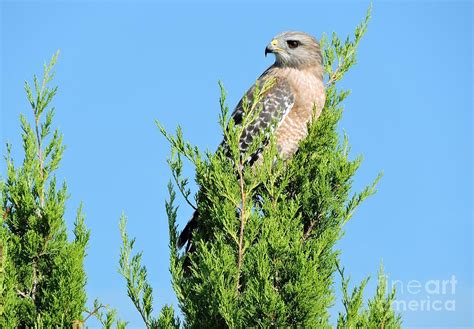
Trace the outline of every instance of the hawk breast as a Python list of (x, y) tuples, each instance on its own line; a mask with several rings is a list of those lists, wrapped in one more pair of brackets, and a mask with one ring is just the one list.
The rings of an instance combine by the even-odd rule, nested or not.
[(277, 145), (279, 149), (280, 155), (284, 158), (288, 158), (292, 156), (298, 148), (299, 142), (307, 136), (307, 126), (313, 118), (313, 110), (317, 111), (314, 118), (318, 118), (324, 105), (325, 99), (324, 83), (321, 78), (310, 71), (299, 70), (288, 68), (282, 70), (278, 73), (285, 76), (295, 96), (295, 101), (294, 105), (282, 121), (275, 132)]

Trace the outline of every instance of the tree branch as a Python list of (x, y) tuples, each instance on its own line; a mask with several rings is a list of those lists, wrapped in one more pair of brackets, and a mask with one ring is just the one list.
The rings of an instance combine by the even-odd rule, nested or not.
[(192, 203), (189, 199), (189, 193), (186, 192), (186, 191), (180, 182), (179, 178), (177, 174), (173, 169), (172, 171), (172, 175), (175, 182), (181, 194), (185, 200), (188, 204), (190, 206), (195, 210), (197, 210), (197, 206)]
[(83, 324), (92, 316), (96, 315), (101, 308), (106, 308), (106, 305), (102, 304), (100, 304), (91, 311), (85, 310), (85, 311), (88, 315), (83, 319), (82, 324)]
[(30, 298), (30, 297), (27, 293), (23, 292), (18, 289), (17, 290), (17, 295), (18, 295), (24, 298)]
[(310, 224), (306, 230), (303, 236), (303, 242), (305, 242), (310, 236), (314, 227), (316, 224), (321, 218), (321, 214), (317, 214), (316, 218), (310, 221)]
[(239, 293), (240, 285), (240, 276), (243, 258), (243, 245), (244, 231), (246, 219), (245, 205), (246, 201), (246, 194), (244, 188), (244, 180), (242, 170), (243, 164), (239, 162), (238, 167), (238, 171), (240, 187), (241, 196), (242, 202), (240, 210), (240, 231), (239, 235), (238, 254), (237, 272), (236, 289)]

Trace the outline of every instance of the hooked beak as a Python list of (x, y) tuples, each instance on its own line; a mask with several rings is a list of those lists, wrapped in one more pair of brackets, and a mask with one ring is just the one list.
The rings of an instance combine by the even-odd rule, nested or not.
[(268, 46), (265, 48), (265, 56), (266, 58), (268, 53), (273, 53), (272, 49)]
[(282, 49), (278, 47), (278, 41), (277, 39), (273, 39), (270, 44), (269, 43), (265, 49), (265, 57), (266, 57), (268, 53), (274, 53), (279, 51), (282, 50)]

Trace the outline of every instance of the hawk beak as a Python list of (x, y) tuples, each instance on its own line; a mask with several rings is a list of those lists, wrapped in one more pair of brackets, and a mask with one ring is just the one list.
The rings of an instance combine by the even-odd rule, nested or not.
[(269, 43), (265, 49), (265, 57), (266, 57), (268, 53), (274, 53), (279, 50), (281, 50), (282, 49), (278, 47), (278, 41), (277, 39), (273, 39), (270, 44)]
[(265, 56), (266, 58), (268, 53), (273, 53), (273, 51), (268, 45), (265, 49)]

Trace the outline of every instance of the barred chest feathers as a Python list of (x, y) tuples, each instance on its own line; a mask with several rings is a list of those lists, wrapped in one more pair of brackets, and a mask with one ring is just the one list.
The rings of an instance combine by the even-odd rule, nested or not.
[(283, 119), (275, 132), (277, 146), (282, 157), (287, 158), (291, 157), (297, 150), (299, 142), (307, 136), (307, 124), (311, 121), (313, 114), (313, 107), (316, 107), (316, 119), (318, 118), (325, 103), (325, 98), (324, 83), (322, 79), (322, 72), (313, 70), (299, 70), (292, 68), (285, 68), (280, 71), (278, 75), (286, 78), (295, 94), (295, 103), (293, 107)]

